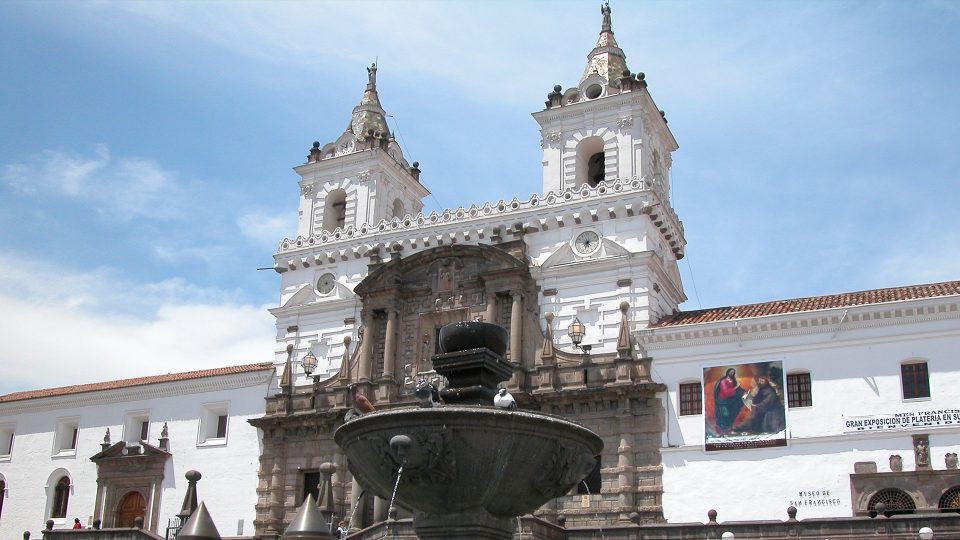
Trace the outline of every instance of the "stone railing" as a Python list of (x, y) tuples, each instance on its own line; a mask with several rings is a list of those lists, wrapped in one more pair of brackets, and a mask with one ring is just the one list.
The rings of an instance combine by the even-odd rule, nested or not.
[(682, 231), (679, 219), (669, 204), (667, 193), (661, 183), (654, 180), (635, 177), (631, 179), (619, 179), (609, 182), (602, 182), (597, 186), (582, 185), (544, 194), (533, 194), (525, 202), (515, 198), (509, 201), (487, 202), (480, 206), (473, 204), (465, 208), (461, 206), (453, 210), (447, 209), (440, 212), (433, 211), (428, 214), (409, 215), (388, 221), (382, 220), (376, 224), (365, 224), (316, 233), (306, 237), (300, 236), (294, 239), (285, 239), (278, 245), (278, 255), (312, 247), (330, 245), (346, 241), (355, 242), (362, 239), (370, 239), (386, 233), (409, 233), (442, 225), (464, 223), (499, 216), (519, 216), (529, 211), (563, 206), (579, 201), (601, 198), (610, 195), (638, 192), (651, 192), (659, 205), (656, 212), (664, 216), (671, 226)]
[(42, 531), (42, 536), (43, 540), (164, 540), (164, 536), (159, 536), (146, 530), (133, 528), (107, 528), (105, 529), (80, 529), (46, 530)]

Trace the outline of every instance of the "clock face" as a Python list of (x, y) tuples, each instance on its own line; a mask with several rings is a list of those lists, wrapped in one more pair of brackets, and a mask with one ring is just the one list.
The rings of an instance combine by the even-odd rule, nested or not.
[(586, 231), (577, 236), (574, 242), (574, 248), (580, 255), (588, 255), (593, 253), (600, 247), (600, 239), (597, 233), (593, 231)]
[(327, 294), (334, 290), (335, 284), (335, 276), (331, 273), (326, 273), (321, 275), (317, 282), (317, 290), (322, 294)]

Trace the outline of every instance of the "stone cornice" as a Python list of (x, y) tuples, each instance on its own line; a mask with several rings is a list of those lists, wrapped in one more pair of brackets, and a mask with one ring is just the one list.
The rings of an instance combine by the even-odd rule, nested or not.
[(273, 376), (274, 371), (268, 369), (244, 373), (223, 375), (127, 387), (48, 397), (37, 398), (0, 404), (0, 415), (11, 415), (30, 412), (39, 412), (62, 409), (70, 410), (85, 406), (92, 406), (137, 401), (203, 393), (208, 392), (239, 389), (269, 383)]
[(517, 199), (447, 210), (381, 221), (375, 225), (362, 225), (282, 241), (275, 256), (275, 270), (281, 272), (326, 261), (348, 260), (366, 256), (370, 250), (397, 246), (408, 249), (462, 242), (466, 243), (477, 242), (493, 235), (496, 228), (501, 228), (501, 235), (508, 236), (514, 224), (520, 223), (526, 233), (611, 219), (647, 214), (664, 236), (677, 258), (682, 258), (685, 244), (682, 224), (669, 204), (669, 199), (663, 187), (656, 180), (635, 178), (619, 179), (593, 187), (583, 185), (545, 194), (535, 194), (525, 201)]
[(639, 330), (633, 333), (640, 343), (649, 351), (703, 345), (742, 342), (794, 336), (833, 333), (855, 329), (865, 329), (912, 323), (960, 319), (960, 297), (950, 296), (825, 309), (820, 310), (669, 327)]

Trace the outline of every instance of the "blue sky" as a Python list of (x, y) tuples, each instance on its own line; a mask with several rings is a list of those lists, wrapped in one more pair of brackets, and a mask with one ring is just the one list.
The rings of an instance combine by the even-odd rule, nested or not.
[[(264, 310), (278, 302), (277, 274), (255, 269), (271, 265), (276, 242), (294, 231), (298, 190), (292, 167), (303, 162), (312, 141), (332, 142), (343, 130), (366, 82), (365, 66), (377, 57), (380, 97), (409, 160), (420, 160), (428, 210), (528, 196), (541, 188), (539, 134), (532, 117), (554, 85), (575, 86), (601, 26), (598, 1), (573, 2), (20, 2), (0, 2), (0, 392), (269, 360), (274, 346), (273, 320)], [(957, 2), (871, 2), (655, 1), (613, 3), (613, 26), (631, 70), (643, 72), (681, 147), (674, 155), (673, 204), (685, 225), (688, 257), (680, 264), (689, 298), (685, 310), (960, 278), (960, 224), (957, 219), (960, 122), (960, 8)]]

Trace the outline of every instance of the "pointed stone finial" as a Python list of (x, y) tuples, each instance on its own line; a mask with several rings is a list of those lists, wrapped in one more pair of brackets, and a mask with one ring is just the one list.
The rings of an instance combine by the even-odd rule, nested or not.
[(334, 537), (330, 534), (330, 527), (316, 504), (316, 502), (311, 492), (303, 502), (296, 514), (280, 538), (282, 540), (313, 540), (330, 539)]
[(344, 351), (342, 356), (339, 380), (343, 381), (349, 381), (351, 377), (350, 354), (350, 349), (351, 337), (348, 335), (343, 337)]
[(554, 341), (553, 336), (552, 323), (554, 319), (554, 315), (552, 312), (548, 312), (543, 316), (546, 322), (546, 326), (544, 340), (541, 352), (541, 357), (545, 364), (553, 362), (555, 355)]
[(629, 323), (627, 315), (629, 308), (629, 303), (625, 301), (619, 305), (621, 313), (621, 322), (618, 335), (617, 344), (618, 357), (623, 358), (632, 358), (633, 348), (630, 338)]
[(286, 348), (287, 356), (285, 362), (283, 371), (281, 375), (280, 384), (281, 392), (285, 394), (291, 394), (293, 386), (292, 377), (292, 354), (294, 348), (292, 344), (288, 344)]
[(107, 428), (103, 439), (103, 443), (101, 445), (102, 451), (106, 450), (112, 445), (111, 440), (110, 430), (111, 429)]
[(330, 462), (325, 462), (320, 465), (319, 470), (323, 477), (318, 499), (317, 504), (326, 519), (330, 522), (335, 511), (332, 481), (332, 476), (336, 471), (336, 466)]
[(201, 502), (193, 514), (184, 525), (177, 536), (178, 540), (220, 540), (222, 539), (206, 507), (204, 502)]
[(190, 470), (185, 474), (188, 484), (184, 500), (180, 512), (176, 514), (183, 524), (195, 511), (198, 507), (197, 500), (197, 483), (202, 477), (201, 473), (194, 470)]

